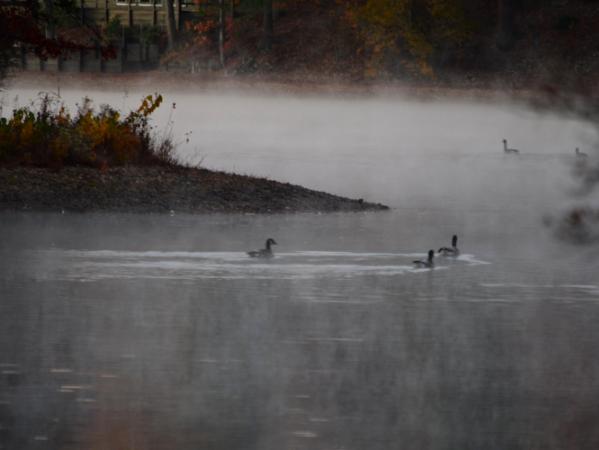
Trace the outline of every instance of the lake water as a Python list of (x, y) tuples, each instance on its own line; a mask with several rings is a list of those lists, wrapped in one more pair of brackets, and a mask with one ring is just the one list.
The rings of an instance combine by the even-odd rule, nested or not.
[[(350, 196), (388, 203), (393, 210), (381, 213), (274, 215), (169, 215), (0, 213), (0, 448), (5, 449), (502, 449), (595, 449), (599, 447), (599, 326), (599, 265), (596, 248), (572, 247), (556, 240), (543, 221), (573, 203), (571, 171), (573, 147), (585, 148), (595, 136), (583, 123), (548, 115), (541, 116), (509, 103), (419, 102), (398, 98), (271, 97), (245, 94), (172, 92), (166, 100), (176, 102), (176, 136), (193, 128), (190, 143), (180, 146), (184, 158), (204, 157), (205, 166), (257, 174)], [(452, 234), (459, 234), (460, 258), (438, 258), (435, 270), (413, 268), (412, 261), (449, 242)], [(278, 240), (273, 260), (250, 260), (244, 251), (261, 247), (268, 236)], [(523, 151), (519, 157), (503, 156), (500, 142), (504, 136)], [(104, 101), (116, 101), (120, 94), (91, 93)], [(74, 102), (82, 92), (63, 91), (66, 102)], [(21, 100), (33, 92), (20, 90)]]

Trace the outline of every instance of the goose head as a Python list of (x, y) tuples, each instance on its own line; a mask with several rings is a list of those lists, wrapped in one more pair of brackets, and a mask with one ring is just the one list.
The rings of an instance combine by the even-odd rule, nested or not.
[(452, 240), (452, 247), (457, 247), (457, 243), (458, 239), (457, 235), (453, 235)]
[(268, 238), (266, 242), (266, 248), (269, 249), (271, 248), (271, 245), (278, 245), (276, 241), (274, 239), (270, 238)]

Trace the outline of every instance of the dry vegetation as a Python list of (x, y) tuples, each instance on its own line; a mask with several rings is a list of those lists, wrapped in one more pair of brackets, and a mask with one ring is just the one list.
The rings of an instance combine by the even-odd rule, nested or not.
[(73, 116), (61, 102), (46, 94), (39, 99), (39, 103), (13, 110), (11, 116), (0, 118), (0, 166), (15, 166), (19, 165), (59, 169), (64, 166), (84, 166), (100, 168), (104, 170), (110, 167), (128, 165), (175, 165), (173, 142), (168, 134), (164, 137), (159, 137), (154, 133), (149, 121), (150, 115), (159, 107), (163, 100), (162, 96), (158, 94), (145, 96), (138, 109), (125, 115), (107, 105), (101, 106), (98, 110), (94, 109), (90, 100), (85, 98)]
[(173, 211), (199, 213), (230, 212), (272, 213), (310, 211), (350, 211), (385, 210), (385, 206), (341, 197), (271, 180), (212, 171), (180, 164), (174, 157), (175, 146), (169, 132), (157, 133), (150, 124), (150, 115), (162, 104), (163, 96), (156, 94), (145, 97), (137, 109), (125, 115), (105, 105), (95, 110), (86, 98), (72, 116), (61, 103), (46, 95), (29, 107), (15, 109), (9, 118), (0, 118), (0, 208), (13, 210), (165, 212)]

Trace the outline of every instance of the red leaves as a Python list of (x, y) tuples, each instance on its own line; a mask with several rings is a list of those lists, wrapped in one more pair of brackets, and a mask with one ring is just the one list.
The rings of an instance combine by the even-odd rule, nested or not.
[(30, 11), (26, 8), (8, 7), (1, 6), (0, 9), (0, 27), (3, 31), (0, 41), (3, 49), (8, 49), (12, 46), (17, 45), (21, 45), (30, 46), (41, 57), (56, 56), (61, 53), (57, 42), (52, 39), (47, 39)]
[[(52, 57), (57, 57), (68, 52), (89, 49), (95, 49), (101, 40), (99, 34), (89, 27), (83, 27), (77, 30), (50, 38), (46, 36), (44, 28), (45, 23), (37, 14), (35, 9), (26, 4), (22, 6), (10, 6), (0, 5), (0, 46), (0, 52), (14, 52), (16, 48), (20, 47), (33, 52), (39, 57), (45, 59)], [(104, 59), (113, 58), (116, 54), (115, 49), (111, 46), (100, 45), (100, 51)]]

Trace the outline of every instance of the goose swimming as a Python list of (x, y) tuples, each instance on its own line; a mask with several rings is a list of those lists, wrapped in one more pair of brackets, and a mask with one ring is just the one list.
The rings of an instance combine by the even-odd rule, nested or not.
[(458, 241), (457, 235), (453, 235), (452, 240), (452, 246), (450, 247), (441, 247), (438, 251), (438, 253), (443, 255), (444, 256), (451, 256), (456, 257), (458, 256), (460, 252), (458, 248), (457, 247), (457, 239)]
[(519, 152), (519, 150), (514, 148), (509, 148), (507, 144), (507, 140), (505, 139), (503, 139), (504, 151), (504, 153), (513, 154), (518, 154)]
[(270, 238), (269, 237), (266, 241), (264, 249), (256, 250), (247, 252), (248, 256), (252, 257), (261, 258), (271, 258), (275, 255), (274, 254), (271, 248), (271, 245), (278, 245), (274, 239)]
[(419, 268), (433, 268), (434, 266), (434, 260), (433, 262), (434, 256), (434, 250), (429, 250), (428, 255), (428, 259), (423, 261), (424, 260), (417, 260), (413, 261), (414, 265)]
[(589, 156), (585, 153), (580, 151), (578, 147), (575, 149), (575, 153), (578, 158), (583, 159), (585, 159)]

